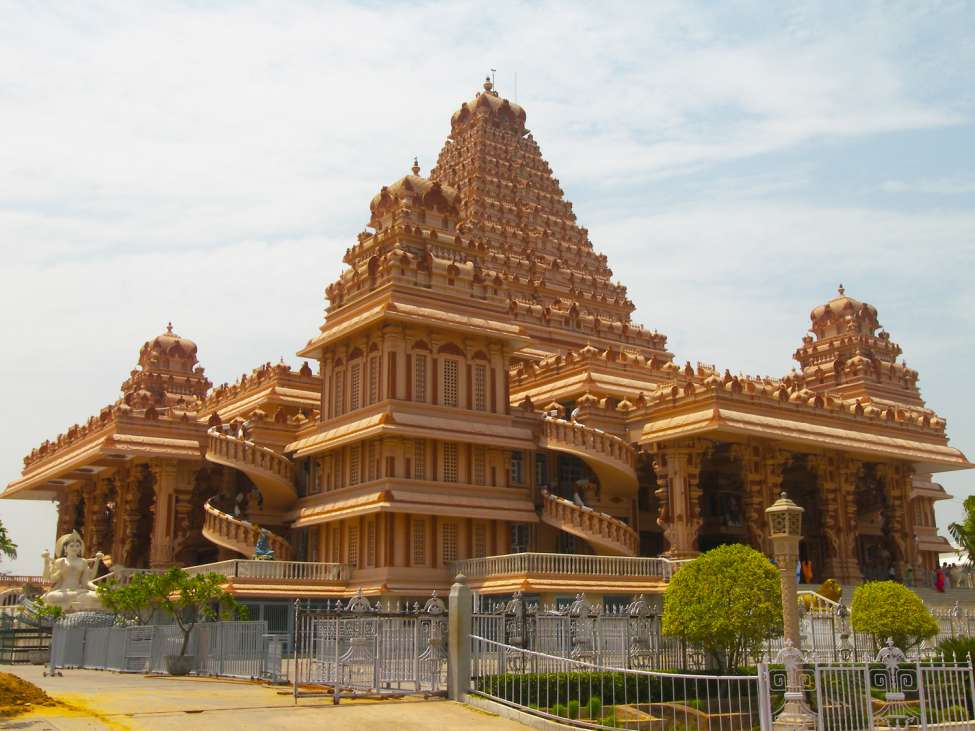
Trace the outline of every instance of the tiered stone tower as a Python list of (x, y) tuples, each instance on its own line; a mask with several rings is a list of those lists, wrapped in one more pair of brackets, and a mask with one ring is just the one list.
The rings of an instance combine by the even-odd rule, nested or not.
[(533, 339), (533, 349), (541, 356), (577, 348), (581, 337), (597, 345), (669, 361), (665, 337), (633, 324), (629, 318), (634, 309), (623, 285), (612, 282), (606, 256), (594, 251), (586, 229), (578, 226), (574, 212), (530, 132), (525, 128), (526, 114), (521, 107), (499, 96), (488, 78), (481, 93), (465, 104), (451, 117), (451, 133), (429, 178), (457, 191), (460, 199), (460, 235), (476, 242), (475, 264), (488, 280), (501, 280), (510, 297), (510, 314)]

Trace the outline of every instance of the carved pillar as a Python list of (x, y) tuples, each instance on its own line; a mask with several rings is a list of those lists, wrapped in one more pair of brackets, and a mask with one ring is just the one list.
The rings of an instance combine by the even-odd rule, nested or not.
[(154, 514), (150, 546), (150, 567), (168, 567), (174, 563), (174, 525), (178, 461), (172, 460), (155, 460), (150, 465), (153, 482), (152, 488), (155, 493)]
[(858, 583), (862, 577), (859, 566), (858, 545), (858, 510), (856, 498), (857, 479), (862, 469), (862, 462), (841, 455), (836, 462), (836, 475), (841, 514), (843, 519), (843, 528), (838, 537), (840, 555), (837, 561), (837, 571), (841, 574), (835, 578), (843, 583)]
[(744, 523), (751, 546), (767, 555), (771, 553), (766, 527), (765, 508), (770, 504), (766, 498), (766, 475), (762, 449), (756, 445), (733, 444), (731, 448), (731, 454), (740, 465), (743, 485), (742, 503)]
[(114, 488), (111, 478), (101, 478), (93, 482), (85, 494), (86, 504), (86, 548), (92, 554), (99, 551), (108, 554), (111, 550), (112, 528), (108, 511), (108, 504)]
[(701, 524), (699, 475), (706, 444), (697, 440), (681, 444), (657, 445), (653, 463), (658, 482), (658, 488), (655, 492), (659, 502), (658, 525), (662, 528), (669, 545), (665, 555), (675, 558), (690, 557), (698, 554), (697, 538)]
[(125, 565), (125, 529), (129, 514), (127, 510), (127, 501), (132, 490), (131, 483), (131, 475), (128, 468), (117, 470), (113, 476), (114, 490), (114, 500), (113, 523), (111, 527), (112, 538), (109, 554), (111, 555), (113, 564)]
[(855, 550), (851, 552), (843, 530), (843, 511), (837, 459), (836, 455), (810, 455), (806, 463), (817, 475), (818, 498), (822, 502), (823, 530), (827, 545), (826, 565), (822, 568), (824, 577), (834, 578), (843, 583), (849, 568), (849, 558), (853, 558), (854, 566), (856, 562)]
[(62, 488), (58, 504), (58, 513), (57, 534), (54, 539), (68, 533), (77, 528), (76, 521), (78, 506), (82, 499), (81, 487), (77, 485), (71, 485), (66, 487)]
[(913, 469), (907, 465), (899, 464), (882, 464), (877, 466), (877, 476), (884, 480), (887, 499), (887, 518), (885, 525), (888, 540), (896, 549), (895, 569), (898, 577), (903, 577), (908, 565), (915, 566), (917, 552), (914, 539), (913, 518), (909, 506), (913, 477)]

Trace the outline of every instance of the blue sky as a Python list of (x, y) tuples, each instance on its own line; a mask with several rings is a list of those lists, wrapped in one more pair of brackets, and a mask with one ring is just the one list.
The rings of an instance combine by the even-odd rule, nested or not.
[[(975, 65), (975, 3), (518, 3), (0, 3), (0, 248), (0, 331), (7, 355), (0, 367), (8, 416), (0, 422), (0, 465), (5, 482), (17, 477), (24, 453), (115, 399), (142, 343), (172, 320), (178, 332), (199, 342), (201, 361), (214, 382), (230, 381), (261, 362), (291, 357), (321, 323), (324, 286), (336, 277), (341, 256), (368, 220), (368, 201), (380, 186), (406, 173), (415, 153), (427, 172), (449, 130), (449, 116), (495, 67), (499, 91), (525, 106), (529, 125), (583, 223), (638, 307), (634, 319), (667, 334), (676, 357), (745, 372), (784, 375), (808, 325), (808, 310), (834, 295), (837, 284), (872, 304), (920, 377), (923, 396), (947, 421), (953, 445), (975, 455), (974, 397), (969, 386), (975, 258), (975, 97), (969, 73)], [(54, 537), (53, 509), (46, 504), (3, 501), (0, 515), (22, 547), (22, 558), (5, 569), (39, 571), (37, 555)], [(940, 478), (957, 500), (939, 504), (940, 523), (956, 518), (974, 478), (960, 472)]]

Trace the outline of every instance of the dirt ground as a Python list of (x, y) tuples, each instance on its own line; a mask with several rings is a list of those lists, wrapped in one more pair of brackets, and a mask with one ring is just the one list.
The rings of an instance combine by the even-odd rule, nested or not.
[(307, 698), (295, 703), (290, 688), (274, 687), (255, 682), (202, 678), (175, 678), (168, 676), (148, 676), (88, 670), (65, 670), (62, 677), (44, 678), (42, 666), (12, 666), (12, 673), (34, 684), (59, 703), (52, 706), (34, 705), (28, 713), (0, 720), (0, 729), (27, 731), (143, 731), (201, 731), (208, 729), (243, 731), (293, 730), (366, 731), (436, 731), (525, 730), (520, 724), (454, 702), (438, 699), (406, 698), (399, 700), (345, 700), (334, 706), (329, 698)]

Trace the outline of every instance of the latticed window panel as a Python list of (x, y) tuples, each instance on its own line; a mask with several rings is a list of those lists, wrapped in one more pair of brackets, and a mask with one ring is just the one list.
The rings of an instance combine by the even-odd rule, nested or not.
[(331, 557), (331, 561), (336, 563), (341, 562), (341, 528), (339, 524), (334, 524), (331, 529), (332, 548)]
[(357, 410), (361, 404), (361, 364), (355, 362), (350, 369), (350, 410)]
[(344, 378), (344, 371), (336, 371), (334, 375), (333, 398), (333, 416), (340, 416), (343, 412)]
[(482, 364), (475, 364), (473, 368), (473, 406), (475, 410), (483, 411), (487, 409), (486, 391), (487, 375), (487, 367)]
[(479, 558), (487, 555), (487, 529), (484, 523), (476, 522), (473, 526), (473, 558)]
[(509, 467), (510, 465), (510, 483), (520, 485), (524, 483), (524, 452), (516, 451), (511, 453)]
[(473, 480), (474, 484), (481, 485), (486, 484), (486, 452), (484, 446), (474, 446), (472, 452), (472, 466)]
[(376, 441), (369, 441), (367, 448), (367, 479), (371, 481), (379, 477), (378, 473), (379, 469), (378, 464), (378, 445)]
[(426, 564), (426, 521), (421, 519), (414, 519), (412, 522), (412, 559), (411, 563), (415, 566), (421, 566)]
[(379, 401), (379, 378), (380, 362), (378, 356), (374, 356), (369, 359), (368, 376), (368, 403), (371, 404)]
[(357, 526), (350, 526), (348, 530), (348, 563), (354, 566), (358, 565), (359, 553), (359, 530)]
[(451, 359), (443, 359), (443, 389), (442, 404), (445, 406), (454, 407), (458, 407), (458, 362)]
[(415, 401), (424, 402), (427, 400), (426, 394), (427, 370), (427, 356), (420, 354), (416, 354), (413, 359), (414, 363), (414, 369), (413, 397)]
[(349, 476), (350, 484), (354, 485), (360, 483), (361, 473), (361, 447), (357, 445), (350, 448), (349, 457)]
[(458, 482), (458, 444), (451, 442), (445, 442), (443, 446), (443, 480), (449, 482)]
[(374, 521), (369, 521), (366, 526), (366, 565), (373, 568), (376, 564), (376, 527)]
[(414, 479), (426, 479), (426, 442), (423, 440), (414, 440)]
[(458, 528), (457, 523), (444, 523), (441, 528), (441, 543), (442, 559), (444, 562), (455, 561), (458, 559)]

